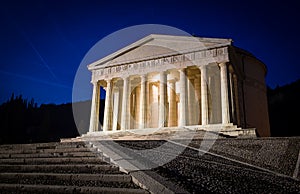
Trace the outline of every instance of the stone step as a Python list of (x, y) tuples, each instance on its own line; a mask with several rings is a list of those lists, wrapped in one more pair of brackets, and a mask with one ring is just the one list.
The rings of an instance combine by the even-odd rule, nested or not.
[(88, 185), (94, 182), (98, 184), (101, 183), (119, 183), (117, 184), (126, 183), (131, 183), (132, 180), (130, 175), (124, 174), (92, 174), (82, 173), (78, 174), (60, 173), (1, 173), (0, 176), (0, 182), (3, 183), (9, 183), (22, 184), (27, 183), (32, 184), (30, 183), (41, 184), (49, 184), (54, 185), (58, 183), (63, 183), (67, 185), (78, 185), (75, 183), (83, 183)]
[(105, 193), (106, 194), (144, 194), (148, 193), (148, 192), (142, 189), (134, 188), (121, 188), (99, 187), (90, 187), (82, 186), (78, 187), (74, 186), (50, 185), (35, 185), (15, 184), (0, 184), (0, 188), (1, 192), (6, 193), (20, 193), (24, 194), (39, 193), (43, 194), (48, 193), (52, 193), (67, 194), (71, 193), (74, 194), (78, 193), (93, 194)]
[(47, 143), (43, 143), (25, 144), (12, 144), (0, 145), (0, 150), (3, 149), (20, 149), (24, 148), (28, 149), (33, 148), (31, 149), (41, 148), (45, 149), (46, 148), (51, 148), (59, 146), (60, 147), (74, 147), (76, 148), (84, 146), (88, 146), (89, 145), (84, 142), (51, 142)]
[(15, 173), (18, 172), (38, 172), (47, 173), (45, 172), (52, 173), (64, 173), (62, 172), (71, 173), (89, 173), (93, 174), (98, 173), (122, 174), (117, 166), (110, 165), (106, 164), (100, 165), (92, 165), (88, 164), (88, 165), (79, 164), (73, 165), (68, 164), (66, 165), (0, 165), (0, 173), (11, 172)]
[(25, 148), (21, 149), (4, 149), (0, 150), (0, 155), (4, 154), (26, 154), (43, 153), (58, 153), (75, 152), (94, 152), (98, 151), (96, 149), (91, 147), (73, 148), (72, 147), (70, 148), (66, 147), (62, 148), (58, 148), (54, 147), (56, 148), (42, 149), (34, 149), (36, 148), (28, 149)]
[(56, 142), (52, 143), (31, 144), (19, 145), (0, 145), (0, 193), (89, 193), (149, 193), (133, 183), (131, 176), (120, 171), (119, 167), (110, 164), (110, 159), (104, 156), (97, 148), (93, 148), (88, 142), (65, 142), (63, 143)]
[(0, 159), (0, 164), (79, 164), (107, 164), (108, 161), (104, 161), (104, 160), (108, 160), (107, 158), (93, 157), (60, 157), (56, 158), (10, 158)]
[(0, 154), (0, 158), (2, 159), (9, 158), (43, 158), (60, 157), (93, 157), (97, 156), (97, 153), (89, 152), (52, 152), (53, 153), (49, 152), (45, 153), (41, 153), (19, 154)]

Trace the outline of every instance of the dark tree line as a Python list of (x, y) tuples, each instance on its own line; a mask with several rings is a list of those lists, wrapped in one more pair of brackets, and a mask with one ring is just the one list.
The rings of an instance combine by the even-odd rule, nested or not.
[(6, 102), (0, 105), (0, 144), (11, 143), (26, 143), (41, 142), (58, 141), (62, 138), (72, 137), (76, 137), (78, 134), (73, 118), (72, 109), (72, 103), (67, 104), (57, 105), (52, 104), (42, 105), (38, 107), (33, 99), (29, 101), (21, 96), (16, 96), (12, 95), (10, 99)]

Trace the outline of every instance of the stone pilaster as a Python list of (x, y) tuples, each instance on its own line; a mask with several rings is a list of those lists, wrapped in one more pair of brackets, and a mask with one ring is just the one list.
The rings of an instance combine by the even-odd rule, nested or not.
[(236, 113), (235, 100), (235, 96), (234, 98), (235, 94), (234, 88), (233, 77), (233, 73), (231, 70), (229, 73), (229, 83), (230, 99), (230, 103), (231, 107), (230, 108), (231, 112), (230, 110), (231, 114), (232, 122), (236, 124), (237, 123), (236, 120)]
[(92, 99), (91, 110), (90, 121), (89, 132), (93, 132), (98, 131), (99, 119), (99, 115), (100, 97), (100, 87), (98, 82), (93, 82), (93, 90)]
[(236, 119), (237, 117), (236, 121), (238, 126), (242, 125), (241, 124), (240, 117), (240, 111), (239, 102), (238, 93), (239, 95), (238, 90), (238, 82), (237, 75), (235, 74), (233, 74), (233, 79), (234, 95), (235, 93), (234, 98), (235, 103), (236, 115)]

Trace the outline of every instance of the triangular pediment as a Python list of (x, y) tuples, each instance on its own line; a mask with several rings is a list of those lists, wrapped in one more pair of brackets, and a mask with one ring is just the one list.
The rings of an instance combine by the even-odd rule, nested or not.
[(199, 50), (203, 50), (208, 48), (217, 47), (221, 45), (227, 45), (231, 44), (232, 40), (230, 39), (208, 38), (203, 38), (184, 36), (158, 35), (152, 34), (142, 39), (107, 56), (89, 65), (88, 67), (90, 70), (94, 69), (103, 68), (120, 64), (128, 63), (145, 60), (166, 56), (174, 55)]

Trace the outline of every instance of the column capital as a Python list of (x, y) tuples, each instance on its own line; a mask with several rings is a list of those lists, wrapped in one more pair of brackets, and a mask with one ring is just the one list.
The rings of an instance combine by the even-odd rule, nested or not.
[(199, 65), (198, 67), (200, 70), (207, 69), (207, 65)]
[(90, 82), (94, 85), (97, 85), (99, 82), (99, 80), (94, 80)]
[(130, 79), (130, 76), (128, 75), (123, 75), (119, 77), (124, 80), (126, 79)]
[(106, 82), (111, 82), (112, 80), (112, 78), (108, 78), (104, 79)]
[(167, 71), (160, 71), (159, 74), (162, 75), (166, 75), (170, 73), (166, 70)]
[(141, 81), (146, 80), (148, 78), (148, 74), (141, 74), (140, 77), (141, 77)]
[(227, 62), (220, 62), (222, 63), (218, 63), (218, 64), (220, 67), (224, 67), (227, 66)]
[(170, 83), (175, 83), (179, 80), (177, 78), (174, 78), (167, 81)]

